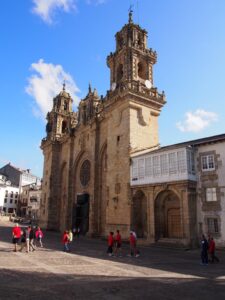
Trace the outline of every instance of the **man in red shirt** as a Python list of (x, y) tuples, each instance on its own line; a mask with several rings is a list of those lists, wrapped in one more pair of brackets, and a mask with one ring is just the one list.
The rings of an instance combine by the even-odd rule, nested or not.
[(18, 251), (17, 250), (17, 246), (19, 241), (21, 237), (21, 229), (17, 223), (13, 228), (12, 232), (13, 242), (15, 249), (14, 247), (14, 252)]

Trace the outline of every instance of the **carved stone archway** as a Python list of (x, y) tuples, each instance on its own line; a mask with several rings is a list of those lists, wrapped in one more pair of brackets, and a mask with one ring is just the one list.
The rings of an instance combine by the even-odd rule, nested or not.
[(181, 210), (179, 197), (171, 190), (167, 190), (160, 193), (157, 197), (155, 201), (154, 214), (155, 212), (155, 240), (157, 241), (160, 239), (164, 238), (179, 239), (183, 237), (182, 222)]

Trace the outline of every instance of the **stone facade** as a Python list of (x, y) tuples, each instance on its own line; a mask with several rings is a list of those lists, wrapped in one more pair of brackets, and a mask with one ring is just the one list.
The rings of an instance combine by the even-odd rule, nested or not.
[[(225, 246), (225, 234), (224, 230), (225, 222), (225, 140), (215, 143), (215, 142), (204, 145), (199, 146), (197, 152), (197, 159), (196, 163), (199, 174), (199, 178), (197, 187), (198, 203), (198, 233), (205, 232), (213, 235), (218, 245)], [(205, 159), (205, 163), (206, 161), (205, 170), (203, 164)], [(211, 161), (208, 160), (211, 156)]]
[(133, 215), (132, 222), (132, 227), (136, 230), (140, 237), (144, 237), (151, 242), (156, 242), (164, 244), (172, 243), (177, 245), (192, 246), (197, 245), (202, 234), (213, 236), (218, 246), (225, 246), (225, 236), (223, 231), (225, 220), (225, 142), (225, 134), (214, 136), (197, 140), (169, 146), (146, 152), (133, 154), (131, 162), (131, 182)]
[(110, 230), (120, 229), (124, 237), (128, 235), (131, 227), (132, 213), (132, 194), (130, 186), (130, 166), (132, 153), (156, 148), (159, 144), (158, 137), (158, 117), (165, 102), (165, 95), (158, 93), (157, 88), (153, 87), (153, 66), (156, 62), (156, 52), (147, 48), (147, 32), (134, 23), (130, 12), (129, 21), (116, 35), (116, 51), (107, 57), (107, 64), (110, 69), (110, 76), (111, 90), (107, 92), (106, 97), (99, 97), (97, 91), (89, 86), (88, 95), (80, 101), (77, 114), (72, 111), (72, 99), (66, 91), (64, 86), (59, 95), (54, 98), (52, 111), (48, 113), (47, 118), (48, 123), (46, 127), (47, 135), (42, 141), (41, 147), (44, 155), (43, 190), (41, 206), (41, 226), (54, 230), (63, 230), (72, 226), (80, 226), (82, 231), (91, 235), (106, 236)]

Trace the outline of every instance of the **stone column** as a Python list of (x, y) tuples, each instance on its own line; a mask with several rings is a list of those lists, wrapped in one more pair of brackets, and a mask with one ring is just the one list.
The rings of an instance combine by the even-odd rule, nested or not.
[(154, 198), (154, 193), (153, 188), (150, 188), (148, 192), (148, 207), (149, 205), (148, 214), (149, 218), (148, 219), (148, 227), (149, 231), (148, 232), (149, 234), (148, 239), (150, 243), (154, 243), (155, 241), (155, 218), (154, 203), (155, 199)]

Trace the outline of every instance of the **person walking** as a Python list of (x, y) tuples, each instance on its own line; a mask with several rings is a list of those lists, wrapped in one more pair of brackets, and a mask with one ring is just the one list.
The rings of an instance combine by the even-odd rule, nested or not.
[(122, 244), (122, 240), (121, 235), (119, 230), (117, 230), (117, 233), (115, 237), (115, 256), (120, 255), (118, 256), (122, 257), (122, 248), (121, 250)]
[(69, 240), (68, 245), (70, 252), (71, 250), (71, 246), (73, 239), (73, 234), (72, 230), (69, 230), (68, 235)]
[(130, 256), (134, 256), (134, 258), (137, 254), (136, 241), (136, 240), (135, 236), (132, 230), (130, 233), (129, 243), (130, 241)]
[(29, 240), (29, 246), (30, 250), (35, 251), (34, 240), (35, 242), (35, 232), (34, 227), (31, 227), (30, 225)]
[(202, 263), (200, 264), (204, 265), (208, 265), (208, 242), (205, 237), (206, 236), (202, 235), (201, 244), (201, 259)]
[(25, 230), (21, 230), (21, 247), (19, 251), (22, 252), (22, 251), (26, 246), (26, 234)]
[(31, 226), (29, 226), (25, 229), (26, 241), (26, 252), (28, 253), (30, 250), (30, 234)]
[(215, 262), (213, 261), (219, 262), (219, 258), (215, 255), (215, 242), (212, 236), (211, 238), (210, 236), (209, 241), (209, 249), (210, 259), (211, 257), (210, 262), (213, 263)]
[(43, 233), (41, 229), (39, 228), (41, 227), (37, 227), (37, 229), (35, 233), (37, 241), (39, 242), (40, 247), (43, 247), (42, 238), (43, 240)]
[(64, 246), (63, 251), (65, 252), (69, 252), (70, 250), (68, 245), (69, 243), (69, 235), (68, 231), (64, 231), (63, 237), (62, 240)]
[(19, 241), (21, 237), (21, 229), (17, 223), (13, 228), (12, 233), (12, 239), (14, 246), (14, 250), (12, 251), (17, 252), (17, 246)]
[(112, 232), (110, 232), (108, 238), (108, 247), (107, 252), (109, 256), (112, 256), (113, 254), (114, 237), (113, 235), (115, 234)]

